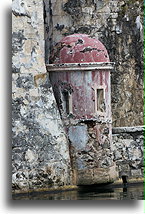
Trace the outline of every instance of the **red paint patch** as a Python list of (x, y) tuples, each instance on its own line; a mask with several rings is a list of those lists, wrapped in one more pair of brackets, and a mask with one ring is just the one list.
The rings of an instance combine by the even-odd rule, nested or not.
[(97, 62), (110, 62), (109, 57), (107, 51), (105, 47), (99, 40), (92, 38), (88, 35), (84, 34), (72, 34), (74, 35), (67, 36), (62, 39), (59, 43), (61, 44), (60, 46), (62, 47), (59, 52), (56, 60), (55, 58), (53, 63), (70, 63)]

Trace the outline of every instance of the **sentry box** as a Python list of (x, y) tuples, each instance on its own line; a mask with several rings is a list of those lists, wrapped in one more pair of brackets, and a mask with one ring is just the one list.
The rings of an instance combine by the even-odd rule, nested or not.
[[(110, 173), (111, 168), (114, 172), (114, 165), (111, 147), (112, 139), (112, 127), (111, 104), (111, 93), (110, 72), (113, 68), (113, 63), (110, 62), (108, 52), (102, 43), (98, 40), (84, 34), (73, 34), (64, 38), (56, 45), (50, 58), (50, 62), (53, 64), (47, 64), (47, 70), (50, 75), (50, 79), (56, 100), (68, 137), (70, 144), (70, 149), (72, 160), (72, 166), (76, 183), (79, 185), (87, 185), (91, 184), (112, 182), (115, 178), (115, 173)], [(101, 170), (101, 180), (100, 177), (100, 171), (97, 170)]]

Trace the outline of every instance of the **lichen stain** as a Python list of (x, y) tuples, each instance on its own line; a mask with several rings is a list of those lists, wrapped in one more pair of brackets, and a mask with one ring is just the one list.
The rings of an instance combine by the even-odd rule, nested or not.
[(44, 74), (39, 74), (34, 76), (34, 85), (37, 87), (45, 81), (47, 76), (47, 73), (42, 73)]

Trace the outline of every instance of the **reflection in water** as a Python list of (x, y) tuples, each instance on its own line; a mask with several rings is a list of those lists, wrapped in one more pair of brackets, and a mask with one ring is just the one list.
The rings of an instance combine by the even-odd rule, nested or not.
[(123, 187), (123, 197), (124, 199), (127, 198), (127, 187)]
[(81, 187), (77, 190), (61, 192), (53, 193), (46, 193), (48, 192), (42, 193), (37, 193), (21, 195), (13, 195), (13, 199), (16, 200), (143, 200), (143, 184), (137, 184), (133, 185), (125, 186), (124, 187), (120, 185), (121, 186), (106, 185), (108, 186), (87, 186)]

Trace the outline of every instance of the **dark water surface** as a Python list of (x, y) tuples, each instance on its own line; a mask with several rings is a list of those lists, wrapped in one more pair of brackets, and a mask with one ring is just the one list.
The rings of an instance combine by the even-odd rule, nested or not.
[(29, 194), (31, 195), (26, 194), (21, 195), (17, 194), (18, 195), (13, 195), (13, 199), (16, 200), (143, 200), (144, 196), (144, 189), (143, 184), (131, 184), (126, 187), (125, 187), (122, 185), (118, 185), (114, 186), (114, 185), (101, 186), (81, 187), (77, 190), (68, 191), (62, 192), (48, 193), (44, 192), (38, 193)]

